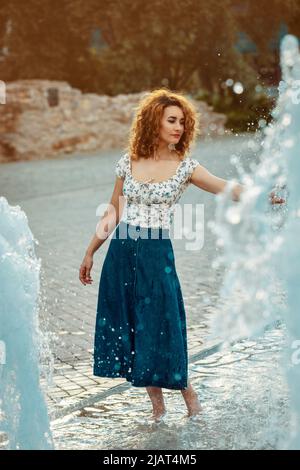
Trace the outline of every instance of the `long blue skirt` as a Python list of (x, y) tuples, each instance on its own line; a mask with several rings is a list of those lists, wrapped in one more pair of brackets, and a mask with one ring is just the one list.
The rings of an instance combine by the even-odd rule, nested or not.
[(186, 322), (185, 308), (180, 284), (176, 270), (173, 248), (168, 229), (160, 228), (147, 228), (133, 225), (121, 221), (112, 235), (102, 267), (99, 285), (94, 343), (94, 376), (125, 378), (134, 386), (140, 387), (153, 386), (170, 389), (187, 389), (188, 362)]

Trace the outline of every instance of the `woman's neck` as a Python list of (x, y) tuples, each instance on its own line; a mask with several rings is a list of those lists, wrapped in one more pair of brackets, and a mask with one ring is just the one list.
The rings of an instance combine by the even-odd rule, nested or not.
[(153, 158), (157, 160), (159, 159), (164, 160), (169, 160), (167, 159), (173, 160), (170, 157), (174, 156), (174, 153), (176, 153), (176, 149), (170, 150), (168, 144), (166, 143), (160, 143), (158, 147), (154, 153), (154, 157)]

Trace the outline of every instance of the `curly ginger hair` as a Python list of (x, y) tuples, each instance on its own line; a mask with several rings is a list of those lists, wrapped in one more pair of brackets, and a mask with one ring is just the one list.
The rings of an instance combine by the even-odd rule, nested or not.
[(175, 150), (182, 161), (185, 155), (189, 150), (199, 131), (198, 124), (198, 118), (199, 114), (192, 103), (180, 93), (173, 92), (166, 88), (159, 88), (147, 93), (140, 101), (136, 108), (136, 112), (130, 130), (129, 144), (126, 150), (134, 161), (142, 157), (148, 158), (154, 154), (158, 147), (160, 123), (163, 115), (164, 109), (168, 106), (177, 106), (182, 109), (184, 116), (184, 131), (179, 141), (175, 146)]

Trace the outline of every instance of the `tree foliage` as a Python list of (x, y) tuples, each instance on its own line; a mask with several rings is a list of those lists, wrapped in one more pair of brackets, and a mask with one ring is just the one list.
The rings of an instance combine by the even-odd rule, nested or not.
[[(210, 92), (222, 90), (222, 82), (228, 78), (241, 81), (247, 86), (257, 82), (257, 64), (268, 64), (274, 62), (274, 52), (269, 48), (270, 41), (276, 37), (280, 25), (283, 21), (292, 33), (299, 34), (300, 7), (298, 0), (221, 0), (183, 0), (153, 0), (149, 3), (142, 0), (28, 0), (22, 4), (19, 0), (8, 0), (0, 4), (0, 37), (2, 52), (0, 56), (0, 78), (7, 81), (23, 78), (43, 78), (65, 80), (84, 91), (112, 94), (133, 92), (167, 84), (171, 89), (190, 91), (201, 86)], [(245, 32), (256, 44), (258, 52), (254, 62), (252, 55), (242, 54), (236, 46), (239, 31)], [(107, 47), (95, 48), (91, 41), (92, 32), (99, 28)]]

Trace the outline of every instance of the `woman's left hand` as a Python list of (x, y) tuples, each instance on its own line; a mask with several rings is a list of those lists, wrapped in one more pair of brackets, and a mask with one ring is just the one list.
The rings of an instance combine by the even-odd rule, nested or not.
[(273, 204), (283, 204), (287, 201), (285, 199), (275, 196), (275, 192), (272, 191), (270, 194), (269, 198), (272, 205)]

